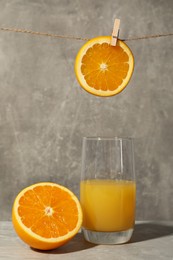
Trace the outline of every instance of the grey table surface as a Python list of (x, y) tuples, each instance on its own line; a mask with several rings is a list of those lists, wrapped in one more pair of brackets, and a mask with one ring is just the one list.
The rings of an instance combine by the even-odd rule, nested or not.
[(12, 222), (4, 222), (0, 221), (0, 260), (7, 259), (23, 260), (28, 259), (46, 259), (50, 260), (55, 259), (71, 259), (69, 260), (87, 259), (91, 260), (94, 259), (98, 260), (103, 259), (112, 260), (110, 259), (127, 260), (125, 259), (132, 260), (144, 260), (142, 259), (151, 260), (159, 259), (166, 260), (173, 260), (173, 222), (154, 222), (149, 221), (141, 222), (143, 221), (136, 222), (135, 229), (133, 236), (130, 242), (126, 244), (120, 245), (96, 245), (89, 243), (84, 240), (83, 235), (79, 233), (67, 244), (57, 249), (49, 251), (40, 251), (32, 249), (20, 240), (13, 229)]

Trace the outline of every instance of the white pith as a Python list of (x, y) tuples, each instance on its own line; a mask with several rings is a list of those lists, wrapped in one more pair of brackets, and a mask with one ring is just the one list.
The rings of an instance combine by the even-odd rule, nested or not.
[(108, 69), (106, 68), (108, 67), (106, 63), (101, 63), (100, 66), (100, 68), (102, 72)]
[(44, 211), (46, 216), (52, 216), (54, 212), (53, 208), (52, 208), (48, 206), (49, 207), (46, 207)]

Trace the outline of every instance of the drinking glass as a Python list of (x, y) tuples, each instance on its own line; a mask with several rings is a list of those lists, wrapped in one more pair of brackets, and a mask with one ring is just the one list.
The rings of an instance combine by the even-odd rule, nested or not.
[(135, 220), (136, 189), (135, 178), (134, 161), (133, 140), (130, 138), (119, 138), (83, 137), (82, 160), (82, 166), (80, 188), (80, 199), (83, 212), (83, 222), (82, 229), (85, 239), (90, 242), (97, 244), (118, 244), (125, 243), (130, 240), (133, 232)]

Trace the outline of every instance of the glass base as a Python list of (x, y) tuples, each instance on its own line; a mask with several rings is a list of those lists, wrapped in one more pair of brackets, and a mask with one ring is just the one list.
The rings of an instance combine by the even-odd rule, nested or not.
[(125, 243), (129, 241), (132, 235), (133, 231), (133, 229), (125, 230), (127, 231), (113, 232), (100, 232), (96, 231), (88, 230), (84, 228), (82, 229), (84, 236), (84, 238), (89, 242), (96, 244), (121, 244)]

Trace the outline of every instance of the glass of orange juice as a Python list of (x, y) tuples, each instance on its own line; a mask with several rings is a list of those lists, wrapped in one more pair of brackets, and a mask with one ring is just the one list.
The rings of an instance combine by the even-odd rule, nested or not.
[(119, 244), (128, 242), (132, 235), (134, 227), (135, 219), (136, 189), (134, 163), (133, 140), (130, 138), (117, 138), (83, 137), (82, 163), (82, 167), (80, 187), (80, 200), (83, 211), (83, 222), (82, 229), (85, 239), (90, 242), (97, 244)]

